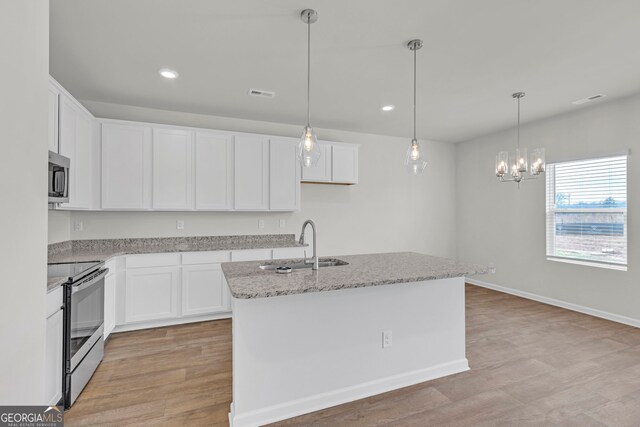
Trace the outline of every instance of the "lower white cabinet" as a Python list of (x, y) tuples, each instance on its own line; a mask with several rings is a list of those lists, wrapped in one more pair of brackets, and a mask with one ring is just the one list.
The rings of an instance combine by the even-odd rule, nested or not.
[(226, 312), (230, 310), (228, 288), (224, 283), (222, 270), (220, 264), (205, 264), (201, 265), (190, 265), (182, 267), (182, 316), (209, 314), (221, 312)]
[(125, 323), (177, 318), (179, 314), (178, 302), (180, 278), (180, 267), (174, 266), (170, 267), (152, 267), (127, 270), (125, 288)]
[(45, 355), (45, 376), (44, 380), (45, 396), (44, 402), (48, 405), (54, 405), (58, 403), (62, 397), (63, 346), (63, 325), (62, 294), (63, 288), (61, 287), (47, 294), (47, 308)]
[(116, 281), (117, 275), (111, 269), (105, 278), (104, 287), (104, 302), (105, 306), (104, 311), (104, 339), (106, 340), (115, 327), (116, 323)]

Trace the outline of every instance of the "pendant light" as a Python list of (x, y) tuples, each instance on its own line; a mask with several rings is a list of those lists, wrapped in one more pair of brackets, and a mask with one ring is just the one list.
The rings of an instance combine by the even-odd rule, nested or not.
[(424, 158), (418, 141), (416, 135), (416, 86), (417, 52), (423, 45), (423, 40), (415, 39), (408, 42), (407, 47), (414, 53), (413, 80), (413, 138), (411, 141), (411, 145), (408, 149), (405, 158), (404, 164), (407, 169), (408, 173), (415, 175), (420, 174), (425, 169), (427, 162)]
[[(517, 92), (512, 94), (512, 98), (517, 99), (517, 141), (515, 154), (510, 154), (506, 151), (500, 151), (496, 157), (495, 173), (500, 182), (514, 182), (519, 183), (524, 180), (535, 179), (539, 175), (545, 172), (546, 165), (545, 162), (545, 148), (537, 148), (532, 150), (530, 158), (527, 155), (527, 148), (520, 148), (520, 105), (521, 99), (525, 96), (525, 92)], [(526, 171), (529, 171), (530, 177), (525, 177)], [(509, 174), (510, 178), (506, 176)]]
[(307, 68), (307, 123), (303, 130), (298, 149), (298, 157), (303, 167), (312, 167), (316, 165), (321, 155), (321, 151), (317, 141), (317, 136), (310, 124), (310, 40), (311, 32), (310, 30), (311, 24), (318, 20), (318, 15), (316, 11), (312, 9), (306, 9), (301, 12), (301, 21), (307, 24), (307, 33), (308, 37), (307, 52), (308, 55)]

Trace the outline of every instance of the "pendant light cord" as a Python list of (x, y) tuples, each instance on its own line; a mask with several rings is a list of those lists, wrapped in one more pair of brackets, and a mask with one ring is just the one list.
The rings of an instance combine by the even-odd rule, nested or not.
[(413, 87), (414, 85), (413, 92), (413, 126), (413, 139), (416, 140), (416, 80), (416, 73), (417, 65), (416, 67), (417, 57), (417, 49), (414, 48), (413, 53), (414, 51), (414, 72)]
[(517, 99), (518, 106), (517, 109), (517, 147), (519, 150), (520, 146), (520, 102), (521, 98), (520, 95)]
[(308, 67), (307, 92), (307, 113), (308, 118), (307, 121), (307, 125), (310, 126), (310, 41), (311, 13), (309, 12), (307, 16), (308, 34), (308, 59), (307, 63)]

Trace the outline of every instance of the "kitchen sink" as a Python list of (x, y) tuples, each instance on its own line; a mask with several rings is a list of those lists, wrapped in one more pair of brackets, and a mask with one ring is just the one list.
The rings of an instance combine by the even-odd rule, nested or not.
[[(259, 268), (263, 270), (275, 270), (281, 267), (287, 267), (293, 270), (300, 269), (312, 269), (313, 263), (306, 264), (303, 260), (299, 259), (295, 260), (285, 261), (280, 260), (280, 261), (267, 262), (260, 265)], [(318, 262), (318, 267), (331, 267), (348, 265), (348, 262), (333, 258), (320, 258)]]

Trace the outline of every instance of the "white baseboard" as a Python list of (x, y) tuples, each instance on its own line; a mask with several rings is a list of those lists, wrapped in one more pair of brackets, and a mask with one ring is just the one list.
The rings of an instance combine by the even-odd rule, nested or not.
[(510, 288), (474, 279), (467, 278), (466, 283), (513, 295), (524, 298), (570, 310), (593, 316), (639, 328), (640, 328), (640, 319), (636, 319), (603, 311), (596, 309), (567, 302), (531, 293)]
[(469, 370), (468, 362), (466, 358), (415, 371), (400, 374), (328, 392), (241, 414), (236, 414), (233, 403), (229, 415), (229, 422), (231, 427), (248, 427), (259, 426), (275, 422), (368, 397), (442, 377), (462, 372)]
[(172, 319), (167, 319), (155, 321), (141, 322), (137, 323), (116, 325), (111, 333), (115, 333), (131, 331), (152, 328), (162, 327), (183, 324), (231, 318), (233, 313), (229, 312), (223, 312), (225, 313), (220, 313), (187, 317), (184, 317)]

